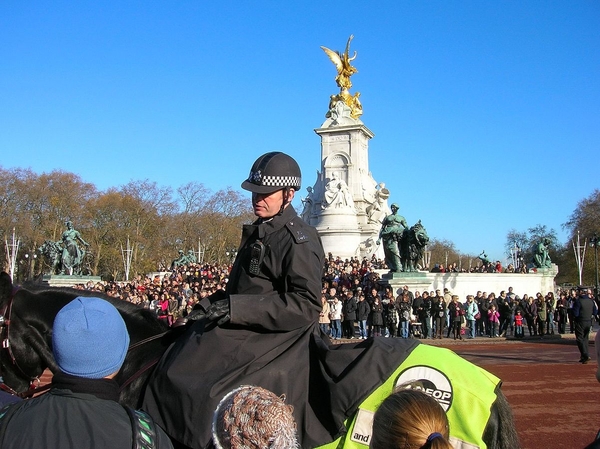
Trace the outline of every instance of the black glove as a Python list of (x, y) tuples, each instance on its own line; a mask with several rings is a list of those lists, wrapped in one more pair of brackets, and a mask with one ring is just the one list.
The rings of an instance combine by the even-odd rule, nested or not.
[(199, 306), (196, 306), (186, 317), (188, 321), (194, 321), (203, 319), (206, 315), (205, 311)]
[(222, 325), (230, 320), (230, 303), (229, 298), (214, 301), (207, 309), (206, 312), (206, 318), (210, 321), (216, 321), (218, 320), (217, 324)]

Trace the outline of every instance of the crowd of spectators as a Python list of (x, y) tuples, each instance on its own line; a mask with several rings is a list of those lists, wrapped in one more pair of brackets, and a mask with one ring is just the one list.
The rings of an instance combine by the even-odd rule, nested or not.
[[(385, 265), (380, 259), (361, 260), (355, 259), (343, 260), (329, 256), (326, 261), (323, 281), (322, 300), (323, 309), (320, 318), (321, 328), (334, 339), (362, 339), (372, 336), (380, 336), (406, 338), (452, 338), (457, 339), (483, 337), (490, 338), (512, 336), (519, 338), (525, 335), (524, 328), (532, 336), (542, 337), (547, 334), (574, 332), (574, 325), (572, 309), (578, 291), (562, 291), (556, 297), (554, 292), (538, 293), (534, 297), (527, 294), (517, 295), (510, 286), (497, 294), (478, 291), (462, 299), (451, 293), (448, 289), (431, 291), (410, 291), (407, 285), (395, 293), (389, 285), (382, 285), (378, 282), (380, 278), (377, 270), (384, 269)], [(498, 262), (487, 264), (495, 267), (496, 272), (506, 272)], [(458, 271), (456, 265), (450, 265), (451, 270)]]
[(148, 276), (139, 275), (129, 282), (103, 281), (95, 283), (79, 284), (76, 288), (95, 291), (100, 291), (110, 296), (131, 302), (154, 311), (159, 319), (163, 319), (169, 325), (173, 324), (177, 318), (186, 316), (192, 309), (197, 302), (221, 289), (225, 289), (228, 280), (230, 265), (219, 265), (195, 263), (185, 265), (175, 266), (171, 270)]
[[(552, 291), (544, 295), (538, 292), (535, 297), (524, 294), (521, 298), (513, 293), (511, 288), (498, 294), (478, 291), (471, 298), (459, 298), (447, 291), (411, 292), (406, 285), (399, 294), (395, 294), (390, 286), (381, 286), (379, 273), (386, 268), (384, 261), (375, 258), (359, 260), (358, 258), (342, 259), (329, 254), (325, 261), (323, 278), (321, 328), (334, 339), (363, 339), (369, 336), (381, 336), (405, 338), (462, 338), (465, 332), (471, 337), (481, 336), (494, 337), (513, 335), (518, 337), (525, 334), (517, 329), (516, 322), (534, 336), (557, 333), (573, 332), (573, 318), (570, 312), (576, 292), (562, 292), (557, 299)], [(191, 263), (174, 267), (170, 270), (149, 276), (139, 275), (129, 282), (103, 282), (80, 284), (76, 288), (96, 291), (137, 304), (153, 311), (170, 326), (177, 318), (186, 316), (198, 301), (226, 287), (231, 266), (227, 264)], [(456, 270), (456, 265), (450, 265), (447, 269)]]
[(499, 260), (495, 262), (486, 262), (470, 267), (467, 269), (459, 267), (457, 263), (451, 263), (446, 267), (442, 264), (434, 264), (433, 268), (431, 268), (430, 272), (435, 273), (521, 273), (525, 274), (536, 270), (528, 268), (526, 264), (522, 263), (516, 268), (511, 262), (504, 268)]

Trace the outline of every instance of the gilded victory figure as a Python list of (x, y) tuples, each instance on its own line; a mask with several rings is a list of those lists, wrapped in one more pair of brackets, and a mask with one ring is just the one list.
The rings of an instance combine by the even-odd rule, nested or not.
[(339, 95), (332, 95), (330, 103), (330, 113), (334, 108), (338, 101), (345, 103), (351, 110), (351, 117), (357, 119), (362, 113), (362, 106), (359, 100), (360, 93), (350, 94), (349, 90), (352, 86), (350, 77), (359, 71), (350, 63), (358, 56), (356, 50), (351, 58), (349, 52), (350, 43), (355, 36), (351, 35), (348, 40), (344, 54), (338, 51), (334, 51), (322, 46), (320, 46), (334, 64), (337, 70), (337, 75), (335, 78), (336, 83), (340, 89)]

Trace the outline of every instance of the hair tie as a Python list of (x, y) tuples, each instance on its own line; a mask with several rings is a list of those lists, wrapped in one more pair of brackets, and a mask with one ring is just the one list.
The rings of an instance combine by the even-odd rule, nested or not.
[(444, 438), (442, 434), (438, 432), (432, 432), (427, 438), (427, 443), (431, 443), (435, 438)]

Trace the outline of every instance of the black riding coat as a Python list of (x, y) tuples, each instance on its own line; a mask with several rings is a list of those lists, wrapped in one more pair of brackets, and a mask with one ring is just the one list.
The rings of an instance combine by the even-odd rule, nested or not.
[[(318, 331), (318, 318), (322, 308), (320, 297), (324, 254), (317, 231), (303, 222), (290, 205), (281, 214), (268, 221), (244, 226), (240, 247), (230, 275), (227, 290), (230, 300), (230, 322), (218, 327), (201, 321), (192, 326), (186, 335), (170, 348), (157, 368), (144, 397), (144, 408), (177, 440), (196, 449), (208, 447), (211, 440), (210, 425), (213, 412), (221, 398), (231, 390), (243, 384), (260, 385), (279, 394), (286, 393), (287, 401), (295, 406), (294, 414), (299, 426), (314, 425), (321, 442), (325, 434), (313, 412), (308, 406), (310, 363), (308, 347), (310, 334)], [(265, 246), (264, 258), (260, 266), (260, 274), (254, 275), (249, 272), (253, 245), (259, 239)]]

